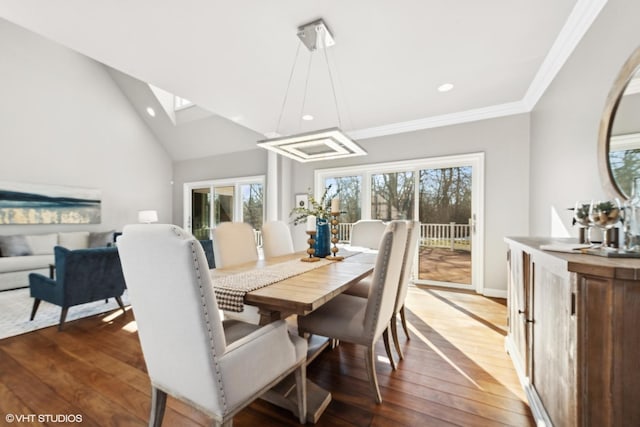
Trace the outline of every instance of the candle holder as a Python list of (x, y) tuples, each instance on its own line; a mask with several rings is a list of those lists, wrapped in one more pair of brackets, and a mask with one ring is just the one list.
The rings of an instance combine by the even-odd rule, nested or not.
[(326, 259), (336, 261), (341, 261), (345, 258), (342, 256), (338, 256), (336, 255), (339, 250), (337, 244), (339, 240), (337, 235), (339, 231), (338, 228), (339, 220), (338, 222), (338, 217), (340, 214), (340, 212), (331, 212), (332, 217), (331, 222), (331, 241), (334, 246), (330, 249), (333, 254), (326, 257)]
[(320, 260), (320, 258), (314, 256), (315, 250), (314, 246), (315, 242), (315, 238), (316, 232), (315, 230), (309, 230), (305, 232), (310, 236), (307, 240), (309, 247), (306, 252), (310, 255), (309, 256), (304, 258), (301, 258), (301, 261), (306, 262), (316, 262)]

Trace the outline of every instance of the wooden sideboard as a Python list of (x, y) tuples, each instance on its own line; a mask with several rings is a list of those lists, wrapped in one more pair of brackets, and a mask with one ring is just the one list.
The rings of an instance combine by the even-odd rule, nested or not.
[(545, 238), (515, 237), (505, 239), (508, 246), (508, 331), (506, 346), (528, 397), (536, 421), (555, 426), (640, 426), (640, 259), (615, 259), (583, 254), (574, 254), (539, 250), (540, 245), (570, 240)]

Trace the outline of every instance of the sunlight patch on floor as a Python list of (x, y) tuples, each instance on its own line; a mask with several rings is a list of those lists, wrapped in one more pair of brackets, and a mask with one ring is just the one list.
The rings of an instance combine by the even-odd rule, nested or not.
[(467, 374), (458, 366), (436, 346), (417, 329), (409, 322), (407, 322), (409, 328), (413, 333), (417, 337), (430, 348), (447, 363), (477, 388), (483, 391), (483, 388)]
[(137, 332), (138, 331), (137, 326), (137, 322), (135, 321), (131, 321), (125, 325), (120, 329), (122, 329), (128, 332), (133, 333)]

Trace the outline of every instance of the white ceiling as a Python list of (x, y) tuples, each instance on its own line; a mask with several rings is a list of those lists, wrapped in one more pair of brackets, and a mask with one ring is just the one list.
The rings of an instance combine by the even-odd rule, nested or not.
[[(336, 84), (342, 128), (357, 138), (529, 110), (607, 0), (396, 0), (280, 0), (276, 1), (254, 0), (223, 1), (113, 0), (0, 0), (0, 16), (123, 72), (188, 99), (205, 108), (261, 134), (274, 133), (298, 44), (296, 27), (322, 17), (334, 34), (336, 45), (327, 51)], [(317, 119), (300, 127), (301, 94), (309, 53), (302, 45), (280, 133), (285, 134), (337, 125), (336, 114), (323, 55), (321, 51), (313, 58), (306, 111)], [(449, 93), (439, 93), (436, 87), (448, 81), (456, 86)], [(214, 143), (203, 154), (217, 154)]]

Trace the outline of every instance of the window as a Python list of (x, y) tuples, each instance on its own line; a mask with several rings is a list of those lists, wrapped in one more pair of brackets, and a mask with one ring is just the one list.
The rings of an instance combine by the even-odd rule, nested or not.
[(325, 188), (331, 185), (333, 190), (337, 191), (338, 196), (340, 200), (340, 211), (344, 212), (341, 217), (341, 221), (348, 223), (352, 223), (362, 218), (361, 217), (361, 196), (362, 176), (343, 176), (341, 177), (330, 177), (325, 179)]
[(264, 176), (254, 176), (185, 183), (184, 186), (184, 228), (190, 231), (198, 239), (209, 239), (211, 229), (223, 222), (237, 221), (249, 223), (259, 235), (264, 219)]
[(414, 279), (418, 282), (462, 288), (474, 287), (480, 293), (483, 288), (483, 204), (484, 156), (482, 152), (462, 155), (326, 169), (315, 170), (315, 196), (321, 195), (325, 187), (331, 184), (339, 193), (342, 213), (339, 218), (339, 240), (349, 241), (352, 224), (360, 219), (403, 220), (420, 220), (420, 240), (415, 258)]
[(371, 175), (371, 219), (381, 219), (385, 221), (401, 219), (413, 219), (414, 203), (414, 174), (411, 170), (406, 172), (399, 172), (376, 174)]

